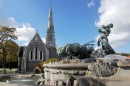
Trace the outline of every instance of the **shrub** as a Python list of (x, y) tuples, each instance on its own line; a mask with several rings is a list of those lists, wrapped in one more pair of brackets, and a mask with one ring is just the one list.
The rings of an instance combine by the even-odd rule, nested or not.
[(51, 58), (47, 59), (47, 60), (40, 63), (39, 62), (40, 69), (41, 67), (42, 72), (45, 72), (43, 71), (44, 69), (43, 64), (49, 64), (47, 63), (52, 62), (59, 61), (59, 59), (55, 58)]

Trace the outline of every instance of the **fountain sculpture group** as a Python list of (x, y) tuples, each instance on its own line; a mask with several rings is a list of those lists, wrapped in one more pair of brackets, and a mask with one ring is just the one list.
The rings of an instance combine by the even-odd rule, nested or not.
[[(111, 31), (110, 28), (114, 27), (113, 26), (113, 24), (111, 24), (104, 26), (104, 25), (99, 28), (98, 31), (100, 35), (100, 37), (98, 40), (98, 47), (100, 47), (99, 49), (95, 50), (94, 51), (93, 44), (90, 43), (94, 41), (92, 41), (87, 43), (83, 45), (81, 45), (78, 43), (68, 44), (64, 47), (63, 48), (60, 54), (60, 56), (64, 57), (63, 61), (46, 64), (44, 64), (44, 71), (45, 79), (44, 84), (46, 85), (71, 86), (118, 86), (119, 84), (118, 82), (119, 80), (120, 82), (120, 86), (126, 86), (130, 83), (125, 83), (127, 82), (123, 80), (126, 79), (130, 79), (130, 77), (126, 75), (130, 72), (130, 62), (123, 57), (118, 55), (115, 54), (115, 52), (109, 44), (108, 40), (107, 36), (108, 37)], [(124, 58), (122, 59), (120, 59), (120, 57)], [(106, 58), (109, 57), (111, 58)], [(121, 74), (124, 73), (126, 74)], [(116, 80), (117, 80), (117, 81), (113, 81)], [(122, 78), (119, 78), (120, 77)]]

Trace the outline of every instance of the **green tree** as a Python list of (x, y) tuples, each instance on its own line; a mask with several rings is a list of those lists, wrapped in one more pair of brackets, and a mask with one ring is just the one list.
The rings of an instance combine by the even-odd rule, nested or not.
[[(16, 62), (18, 58), (18, 49), (19, 49), (19, 47), (18, 44), (15, 43), (14, 41), (11, 40), (11, 41), (8, 41), (7, 46), (8, 47), (8, 51), (7, 51), (8, 53), (7, 53), (7, 58), (6, 59), (7, 62), (10, 62), (10, 59), (12, 59), (12, 62)], [(13, 58), (13, 59), (12, 58)]]
[(14, 52), (14, 51), (18, 50), (13, 46), (16, 46), (12, 44), (16, 44), (16, 43), (12, 41), (17, 39), (17, 36), (15, 34), (16, 29), (15, 28), (11, 28), (6, 26), (2, 26), (0, 29), (0, 53), (2, 56), (3, 66), (4, 70), (4, 74), (6, 74), (6, 65), (5, 67), (6, 63), (6, 59), (7, 55), (10, 55), (8, 54), (13, 55), (15, 54), (13, 54)]
[(130, 53), (126, 53), (122, 52), (123, 53), (116, 53), (116, 54), (124, 56), (130, 56)]

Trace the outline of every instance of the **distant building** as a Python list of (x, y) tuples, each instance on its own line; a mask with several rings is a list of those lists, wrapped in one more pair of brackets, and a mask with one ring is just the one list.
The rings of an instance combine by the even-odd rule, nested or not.
[(130, 56), (125, 56), (128, 58), (130, 58)]
[(19, 52), (18, 67), (18, 71), (21, 72), (28, 72), (33, 71), (35, 65), (39, 63), (40, 62), (44, 61), (49, 58), (56, 58), (57, 56), (56, 46), (55, 39), (55, 35), (53, 22), (52, 11), (52, 6), (50, 5), (49, 15), (48, 20), (47, 30), (46, 37), (46, 44), (44, 43), (37, 32), (36, 33), (32, 39), (27, 46), (20, 46)]

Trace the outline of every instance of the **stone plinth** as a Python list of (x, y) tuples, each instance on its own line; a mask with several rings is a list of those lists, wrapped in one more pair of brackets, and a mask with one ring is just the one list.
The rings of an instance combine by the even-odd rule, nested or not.
[(46, 82), (45, 82), (46, 84), (49, 80), (50, 82), (56, 80), (54, 81), (60, 80), (64, 82), (65, 84), (67, 79), (67, 78), (69, 75), (84, 76), (85, 76), (86, 72), (88, 68), (88, 64), (90, 63), (79, 63), (75, 64), (45, 64), (44, 67), (45, 76)]

